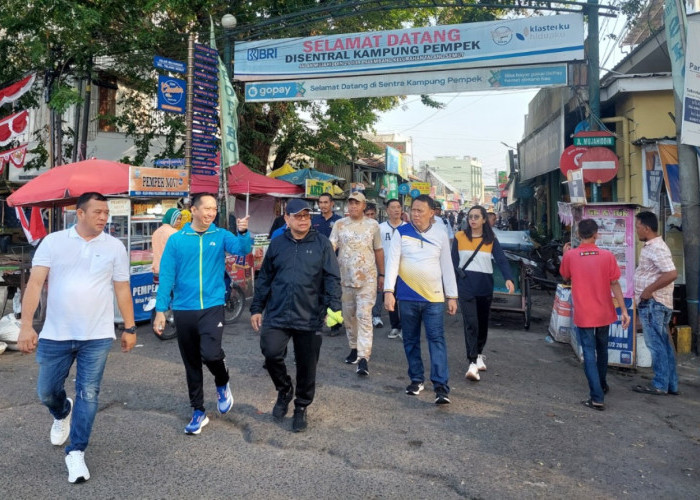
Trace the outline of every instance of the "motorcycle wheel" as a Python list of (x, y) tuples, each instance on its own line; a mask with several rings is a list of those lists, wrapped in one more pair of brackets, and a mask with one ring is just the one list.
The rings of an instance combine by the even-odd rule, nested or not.
[[(166, 322), (165, 327), (161, 335), (156, 334), (154, 330), (154, 335), (162, 341), (168, 340), (176, 337), (177, 333), (174, 321), (174, 315), (172, 309), (165, 312)], [(156, 313), (153, 309), (151, 317), (151, 328), (153, 331), (153, 325)]]
[(244, 294), (242, 288), (235, 284), (231, 284), (231, 291), (224, 306), (224, 324), (228, 325), (233, 323), (241, 316), (245, 302)]

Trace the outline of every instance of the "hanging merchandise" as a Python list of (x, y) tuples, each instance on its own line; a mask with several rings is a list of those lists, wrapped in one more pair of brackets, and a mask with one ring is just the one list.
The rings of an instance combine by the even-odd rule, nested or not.
[(14, 102), (27, 92), (31, 87), (35, 79), (35, 74), (32, 74), (17, 82), (5, 88), (0, 90), (0, 106), (5, 105), (3, 104)]
[(22, 134), (26, 131), (28, 122), (28, 111), (25, 110), (0, 120), (0, 146), (4, 146), (11, 142), (16, 137)]
[(16, 148), (0, 152), (0, 174), (4, 171), (4, 167), (6, 163), (11, 164), (18, 168), (23, 169), (27, 150), (27, 144), (25, 144)]

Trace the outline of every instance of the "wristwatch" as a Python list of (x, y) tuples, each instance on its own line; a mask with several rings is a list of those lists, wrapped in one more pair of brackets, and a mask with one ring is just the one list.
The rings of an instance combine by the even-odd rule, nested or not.
[(129, 328), (125, 328), (122, 330), (126, 333), (135, 334), (137, 329), (137, 328), (135, 325)]

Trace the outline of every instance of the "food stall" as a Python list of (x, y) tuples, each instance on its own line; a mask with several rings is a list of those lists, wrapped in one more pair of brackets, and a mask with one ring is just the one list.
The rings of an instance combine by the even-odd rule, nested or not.
[[(623, 330), (620, 320), (611, 325), (609, 336), (608, 351), (609, 365), (629, 368), (637, 366), (637, 341), (634, 328), (635, 323), (634, 292), (634, 275), (636, 255), (635, 248), (636, 239), (635, 228), (635, 215), (639, 205), (620, 203), (592, 203), (585, 205), (575, 205), (571, 207), (573, 219), (572, 236), (572, 249), (580, 244), (578, 236), (578, 223), (583, 219), (594, 219), (599, 227), (596, 245), (613, 253), (621, 272), (620, 283), (624, 299), (624, 305), (617, 304), (618, 318), (621, 313), (620, 307), (625, 307), (631, 319), (629, 327)], [(575, 335), (571, 335), (571, 344), (578, 357), (582, 360), (582, 352)]]
[[(187, 170), (146, 167), (131, 167), (129, 173), (128, 196), (108, 198), (110, 217), (106, 231), (124, 243), (128, 251), (130, 263), (130, 282), (134, 304), (135, 321), (145, 321), (150, 319), (152, 312), (144, 309), (155, 291), (152, 267), (153, 254), (151, 243), (151, 234), (162, 225), (162, 216), (169, 208), (177, 208), (178, 199), (189, 195), (189, 180)], [(115, 304), (115, 321), (119, 312)]]

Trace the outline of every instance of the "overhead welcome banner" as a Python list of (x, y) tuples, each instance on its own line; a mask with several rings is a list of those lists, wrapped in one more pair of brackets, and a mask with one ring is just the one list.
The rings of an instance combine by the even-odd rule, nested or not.
[(375, 96), (393, 96), (413, 94), (435, 94), (439, 93), (524, 88), (537, 88), (567, 85), (567, 64), (519, 67), (471, 69), (456, 71), (435, 71), (415, 73), (339, 77), (254, 83), (246, 83), (246, 101), (251, 102), (284, 101), (307, 101), (312, 100)]
[(440, 70), (449, 70), (563, 62), (583, 59), (584, 22), (582, 14), (568, 14), (399, 30), (242, 42), (236, 44), (234, 72), (238, 80), (247, 81), (291, 80), (344, 76), (357, 76), (381, 73), (409, 73)]

